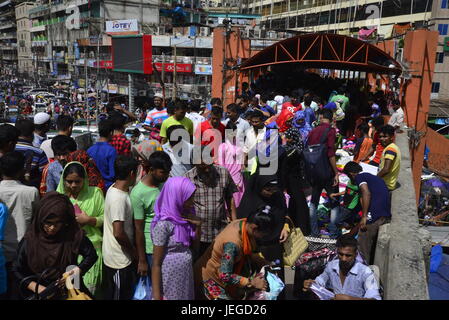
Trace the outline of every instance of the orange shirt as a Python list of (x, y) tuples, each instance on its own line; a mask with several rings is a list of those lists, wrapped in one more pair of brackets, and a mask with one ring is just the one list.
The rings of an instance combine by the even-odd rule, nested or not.
[(370, 149), (373, 143), (373, 140), (370, 138), (364, 138), (364, 139), (360, 147), (360, 149), (356, 158), (354, 158), (354, 161), (358, 163), (359, 162), (365, 158), (367, 156)]

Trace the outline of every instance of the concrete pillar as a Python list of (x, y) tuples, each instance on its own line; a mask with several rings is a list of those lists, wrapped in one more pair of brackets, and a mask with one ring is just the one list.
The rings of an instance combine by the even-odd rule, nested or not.
[(407, 132), (396, 134), (396, 143), (400, 149), (402, 154), (400, 171), (398, 179), (401, 186), (393, 192), (391, 210), (392, 216), (391, 223), (380, 227), (375, 256), (375, 263), (380, 269), (380, 276), (384, 289), (384, 300), (429, 300), (427, 279), (429, 270), (429, 258), (431, 247), (430, 233), (418, 224), (418, 209), (414, 198), (415, 190), (413, 184), (411, 157), (409, 153)]
[(419, 30), (407, 32), (404, 43), (404, 59), (410, 66), (410, 73), (412, 77), (404, 86), (404, 91), (405, 95), (401, 102), (404, 107), (405, 116), (405, 120), (409, 128), (413, 127), (423, 136), (420, 140), (419, 145), (411, 150), (411, 158), (415, 190), (416, 203), (419, 201), (420, 185), (426, 139), (427, 123), (427, 115), (429, 110), (432, 80), (439, 35), (437, 31)]

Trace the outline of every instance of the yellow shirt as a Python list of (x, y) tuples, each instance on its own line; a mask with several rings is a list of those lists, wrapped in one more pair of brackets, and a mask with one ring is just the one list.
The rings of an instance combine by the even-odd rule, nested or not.
[(161, 128), (160, 135), (160, 136), (164, 138), (167, 138), (167, 130), (170, 126), (177, 125), (182, 125), (189, 132), (190, 136), (193, 136), (193, 122), (185, 116), (181, 121), (176, 120), (173, 116), (172, 116), (163, 121)]
[(380, 163), (379, 167), (379, 171), (383, 169), (386, 159), (393, 160), (390, 172), (383, 176), (383, 179), (386, 185), (389, 190), (394, 190), (396, 187), (397, 179), (399, 174), (401, 158), (401, 154), (399, 149), (397, 145), (391, 142), (384, 150), (382, 154)]

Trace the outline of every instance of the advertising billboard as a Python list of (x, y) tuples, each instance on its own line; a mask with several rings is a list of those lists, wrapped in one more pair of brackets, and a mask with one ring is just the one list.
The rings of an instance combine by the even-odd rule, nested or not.
[(106, 21), (106, 33), (110, 34), (111, 35), (127, 35), (138, 34), (139, 32), (138, 23), (136, 19), (132, 19), (130, 20), (120, 20)]
[(135, 73), (148, 74), (152, 74), (152, 40), (151, 35), (139, 35), (135, 36), (112, 36), (112, 68), (114, 71)]

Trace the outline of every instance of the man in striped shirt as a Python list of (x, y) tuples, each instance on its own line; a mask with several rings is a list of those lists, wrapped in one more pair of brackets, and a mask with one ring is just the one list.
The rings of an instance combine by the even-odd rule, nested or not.
[(148, 112), (147, 116), (144, 123), (143, 127), (147, 130), (151, 131), (151, 128), (159, 124), (161, 125), (163, 121), (169, 117), (166, 108), (164, 108), (163, 103), (163, 99), (161, 94), (156, 94), (154, 98), (154, 102), (155, 108)]
[(32, 186), (39, 188), (42, 172), (43, 169), (48, 162), (45, 152), (41, 149), (33, 146), (32, 142), (34, 138), (34, 125), (33, 121), (26, 119), (18, 120), (15, 125), (20, 132), (19, 138), (16, 146), (15, 150), (20, 152), (24, 155), (25, 159), (25, 172), (23, 181), (22, 181), (25, 185)]

